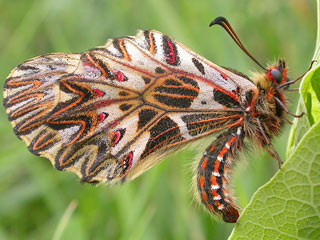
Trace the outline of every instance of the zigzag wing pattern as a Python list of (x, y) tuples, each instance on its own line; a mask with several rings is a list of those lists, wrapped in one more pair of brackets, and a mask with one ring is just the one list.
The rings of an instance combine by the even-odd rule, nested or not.
[(110, 40), (104, 45), (79, 54), (50, 54), (34, 58), (23, 63), (14, 69), (6, 80), (4, 91), (4, 105), (15, 132), (28, 146), (31, 152), (48, 158), (57, 169), (75, 172), (84, 182), (117, 182), (136, 177), (159, 161), (164, 151), (173, 147), (178, 147), (188, 142), (228, 128), (240, 126), (243, 122), (242, 106), (251, 101), (252, 92), (256, 91), (255, 85), (249, 80), (211, 63), (172, 39), (156, 31), (141, 31), (134, 37), (126, 37)]

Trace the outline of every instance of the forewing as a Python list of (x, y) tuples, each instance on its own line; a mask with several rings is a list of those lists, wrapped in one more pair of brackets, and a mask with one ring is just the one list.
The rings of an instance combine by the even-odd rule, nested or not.
[(242, 118), (240, 111), (247, 91), (256, 87), (248, 80), (213, 64), (184, 47), (183, 45), (156, 31), (140, 31), (136, 37), (127, 37), (111, 40), (105, 45), (80, 54), (52, 54), (38, 57), (25, 62), (13, 70), (7, 79), (4, 90), (4, 103), (7, 113), (17, 135), (26, 142), (31, 152), (48, 158), (57, 169), (73, 171), (85, 182), (110, 182), (134, 178), (160, 160), (163, 151), (229, 127), (241, 124)]

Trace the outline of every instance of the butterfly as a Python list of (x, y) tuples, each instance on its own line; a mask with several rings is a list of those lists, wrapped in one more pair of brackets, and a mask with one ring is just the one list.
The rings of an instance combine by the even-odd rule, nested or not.
[(239, 216), (238, 209), (229, 190), (230, 170), (239, 153), (245, 146), (244, 138), (263, 146), (281, 165), (281, 161), (271, 142), (272, 137), (279, 134), (288, 114), (298, 117), (288, 111), (285, 93), (289, 86), (298, 80), (292, 81), (288, 79), (285, 61), (281, 60), (265, 69), (244, 47), (227, 20), (218, 16), (210, 25), (221, 25), (243, 51), (264, 70), (252, 79), (233, 69), (222, 67), (212, 63), (171, 38), (155, 30), (139, 31), (137, 35), (118, 38), (110, 40), (105, 44), (82, 53), (55, 53), (36, 57), (22, 63), (12, 70), (5, 83), (4, 90), (4, 105), (9, 119), (17, 136), (25, 142), (32, 153), (49, 159), (55, 169), (77, 173), (82, 182), (95, 183), (115, 183), (129, 181), (140, 175), (161, 160), (169, 151), (206, 136), (216, 136), (214, 141), (207, 147), (197, 166), (195, 179), (199, 198), (208, 211), (221, 217), (226, 222), (236, 222)]

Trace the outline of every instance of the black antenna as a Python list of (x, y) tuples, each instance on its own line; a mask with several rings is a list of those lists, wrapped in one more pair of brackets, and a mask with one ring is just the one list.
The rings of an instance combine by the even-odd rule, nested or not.
[(223, 17), (218, 17), (212, 21), (209, 25), (209, 27), (210, 27), (217, 24), (224, 28), (234, 41), (240, 48), (243, 52), (244, 52), (260, 67), (264, 70), (267, 71), (267, 69), (262, 66), (247, 50), (243, 45), (237, 35), (234, 31), (229, 22)]

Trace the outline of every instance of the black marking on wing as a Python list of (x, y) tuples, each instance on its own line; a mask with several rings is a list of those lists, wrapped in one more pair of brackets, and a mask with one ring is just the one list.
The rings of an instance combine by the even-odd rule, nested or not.
[(143, 109), (143, 110), (139, 112), (139, 118), (138, 125), (138, 129), (141, 129), (149, 123), (151, 119), (155, 117), (157, 114), (157, 112), (151, 109)]
[(178, 142), (183, 141), (184, 139), (181, 135), (179, 127), (176, 122), (174, 122), (171, 118), (167, 117), (164, 117), (154, 126), (150, 129), (150, 138), (142, 155), (141, 156), (142, 159), (149, 155), (150, 154), (166, 146), (167, 145)]
[(200, 73), (204, 75), (205, 73), (204, 67), (202, 63), (197, 60), (196, 58), (192, 58), (192, 61), (193, 63)]
[(220, 104), (225, 106), (229, 108), (236, 108), (240, 107), (240, 106), (239, 102), (238, 102), (234, 99), (226, 94), (222, 92), (217, 90), (213, 90), (213, 99)]
[(156, 67), (155, 72), (159, 74), (164, 73), (165, 73), (165, 70), (164, 69), (160, 67)]
[(121, 96), (129, 96), (130, 94), (128, 92), (124, 91), (120, 91), (119, 94)]
[(151, 81), (151, 79), (147, 77), (145, 77), (143, 76), (142, 78), (144, 81), (146, 85), (150, 83)]
[(122, 104), (118, 107), (123, 111), (127, 111), (134, 105), (130, 104), (128, 104), (124, 103), (126, 104)]
[(164, 35), (162, 38), (164, 55), (165, 55), (165, 60), (169, 65), (178, 66), (180, 63), (180, 58), (177, 49), (176, 44), (168, 37)]

